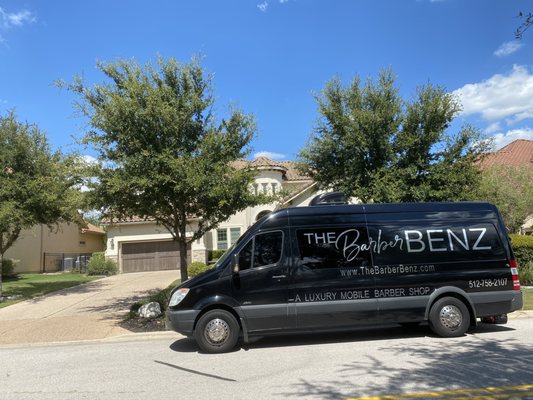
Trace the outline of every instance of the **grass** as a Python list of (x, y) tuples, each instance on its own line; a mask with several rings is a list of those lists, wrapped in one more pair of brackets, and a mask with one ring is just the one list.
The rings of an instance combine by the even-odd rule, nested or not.
[(523, 289), (523, 300), (524, 304), (523, 309), (526, 310), (533, 310), (533, 289)]
[(88, 276), (77, 273), (47, 274), (18, 274), (17, 277), (4, 279), (2, 283), (2, 296), (22, 295), (17, 299), (1, 301), (0, 308), (8, 306), (21, 301), (29, 299), (66, 288), (78, 285), (92, 281), (102, 277)]

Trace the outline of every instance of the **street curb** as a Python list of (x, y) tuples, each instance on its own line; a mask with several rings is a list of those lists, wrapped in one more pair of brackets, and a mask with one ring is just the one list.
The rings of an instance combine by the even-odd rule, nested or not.
[(511, 319), (512, 319), (533, 318), (533, 310), (519, 310), (512, 313), (508, 314), (508, 318)]
[(76, 344), (106, 343), (135, 341), (157, 339), (173, 339), (174, 341), (184, 339), (187, 337), (173, 331), (158, 331), (156, 332), (142, 332), (132, 333), (96, 339), (84, 339), (68, 341), (46, 342), (21, 343), (5, 344), (0, 344), (0, 349), (37, 347), (56, 346), (64, 346)]

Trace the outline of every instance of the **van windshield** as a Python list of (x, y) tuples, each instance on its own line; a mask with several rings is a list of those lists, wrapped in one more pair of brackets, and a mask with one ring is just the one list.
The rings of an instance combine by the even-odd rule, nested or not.
[(225, 253), (219, 258), (215, 264), (214, 268), (217, 269), (219, 269), (225, 262), (225, 261), (230, 255), (237, 244), (240, 240), (240, 237), (239, 240), (232, 245), (231, 245), (229, 249), (227, 249)]
[(233, 252), (235, 248), (244, 238), (248, 237), (249, 232), (256, 226), (262, 224), (262, 223), (265, 219), (269, 217), (269, 215), (265, 215), (248, 228), (238, 239), (238, 240), (229, 247), (226, 251), (218, 260), (215, 264), (214, 269), (218, 269), (224, 264), (227, 259)]

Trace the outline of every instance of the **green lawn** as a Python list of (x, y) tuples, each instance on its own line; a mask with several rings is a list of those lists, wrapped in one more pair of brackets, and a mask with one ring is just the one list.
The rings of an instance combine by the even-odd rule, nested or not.
[(533, 289), (523, 289), (523, 297), (524, 305), (523, 309), (526, 310), (533, 310)]
[(89, 276), (77, 273), (64, 273), (60, 274), (19, 274), (18, 277), (5, 279), (2, 283), (2, 295), (7, 296), (19, 294), (23, 296), (15, 300), (8, 300), (0, 302), (0, 308), (8, 306), (23, 300), (32, 298), (62, 289), (99, 279), (101, 277)]

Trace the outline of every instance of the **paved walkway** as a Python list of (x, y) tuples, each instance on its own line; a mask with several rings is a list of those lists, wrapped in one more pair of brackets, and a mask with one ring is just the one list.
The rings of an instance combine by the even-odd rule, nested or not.
[(179, 277), (179, 270), (124, 274), (109, 277), (22, 302), (0, 309), (0, 344), (13, 344), (70, 341), (107, 338), (126, 334), (131, 332), (117, 325), (127, 313), (131, 304), (137, 300), (146, 296), (151, 290), (164, 288)]

